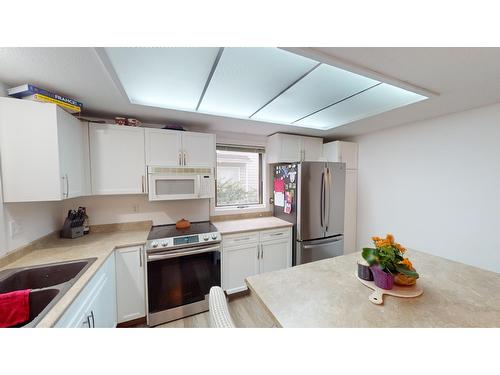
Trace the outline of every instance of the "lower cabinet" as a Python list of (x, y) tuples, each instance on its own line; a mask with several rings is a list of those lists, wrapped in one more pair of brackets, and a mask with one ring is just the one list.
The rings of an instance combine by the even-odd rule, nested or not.
[(291, 235), (291, 228), (281, 228), (278, 229), (230, 235), (223, 235), (222, 244), (222, 286), (226, 293), (230, 294), (243, 291), (247, 289), (245, 278), (257, 274), (291, 267), (292, 250)]
[(146, 316), (145, 295), (145, 282), (144, 259), (144, 250), (143, 246), (135, 246), (117, 249), (115, 250), (116, 267), (117, 311), (117, 316), (118, 324)]
[(58, 321), (54, 327), (77, 328), (111, 328), (115, 327), (117, 323), (116, 316), (116, 294), (115, 271), (115, 257), (111, 254), (104, 263)]

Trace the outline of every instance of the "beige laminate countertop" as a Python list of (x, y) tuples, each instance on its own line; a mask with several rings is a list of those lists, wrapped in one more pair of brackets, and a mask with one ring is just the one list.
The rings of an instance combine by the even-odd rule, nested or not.
[(221, 234), (232, 234), (253, 231), (278, 228), (285, 227), (290, 227), (294, 225), (279, 218), (269, 216), (271, 217), (265, 217), (246, 219), (242, 219), (222, 221), (213, 222), (213, 223)]
[(278, 325), (285, 327), (500, 327), (500, 274), (484, 270), (421, 252), (409, 251), (409, 256), (420, 275), (418, 282), (423, 288), (424, 294), (415, 298), (400, 298), (384, 295), (384, 305), (374, 305), (367, 299), (372, 291), (358, 281), (355, 275), (357, 268), (356, 264), (359, 254), (352, 254), (310, 263), (287, 269), (248, 277), (247, 283), (251, 291), (270, 313)]
[(68, 239), (54, 238), (50, 239), (39, 249), (33, 251), (21, 258), (1, 268), (0, 270), (21, 267), (88, 258), (97, 258), (83, 274), (51, 309), (37, 325), (37, 327), (52, 327), (57, 321), (104, 262), (113, 252), (115, 248), (139, 245), (145, 244), (149, 231), (149, 227), (145, 227), (141, 229), (125, 230), (103, 233), (94, 233), (75, 239)]

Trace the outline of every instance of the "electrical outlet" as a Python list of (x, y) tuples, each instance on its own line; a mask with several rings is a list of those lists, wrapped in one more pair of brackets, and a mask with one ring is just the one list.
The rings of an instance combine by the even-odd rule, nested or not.
[(10, 232), (10, 236), (13, 237), (21, 233), (23, 228), (22, 227), (21, 223), (19, 221), (11, 220), (9, 223)]

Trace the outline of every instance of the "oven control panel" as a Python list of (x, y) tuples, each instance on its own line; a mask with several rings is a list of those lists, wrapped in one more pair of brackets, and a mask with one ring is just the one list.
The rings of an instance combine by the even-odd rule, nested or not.
[(168, 238), (153, 240), (148, 240), (146, 246), (147, 250), (158, 250), (166, 248), (184, 247), (184, 246), (192, 244), (197, 244), (217, 242), (221, 242), (221, 234), (218, 232), (214, 232), (212, 233), (208, 233), (191, 235)]

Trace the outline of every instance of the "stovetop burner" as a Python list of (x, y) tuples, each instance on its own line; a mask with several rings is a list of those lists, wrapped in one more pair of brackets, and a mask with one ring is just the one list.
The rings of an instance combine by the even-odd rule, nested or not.
[(218, 232), (218, 229), (209, 221), (204, 221), (198, 222), (191, 223), (190, 227), (186, 229), (177, 229), (175, 224), (167, 225), (163, 225), (153, 226), (151, 229), (147, 239), (150, 240), (154, 240), (168, 238), (191, 235), (198, 234), (203, 234), (207, 233)]

